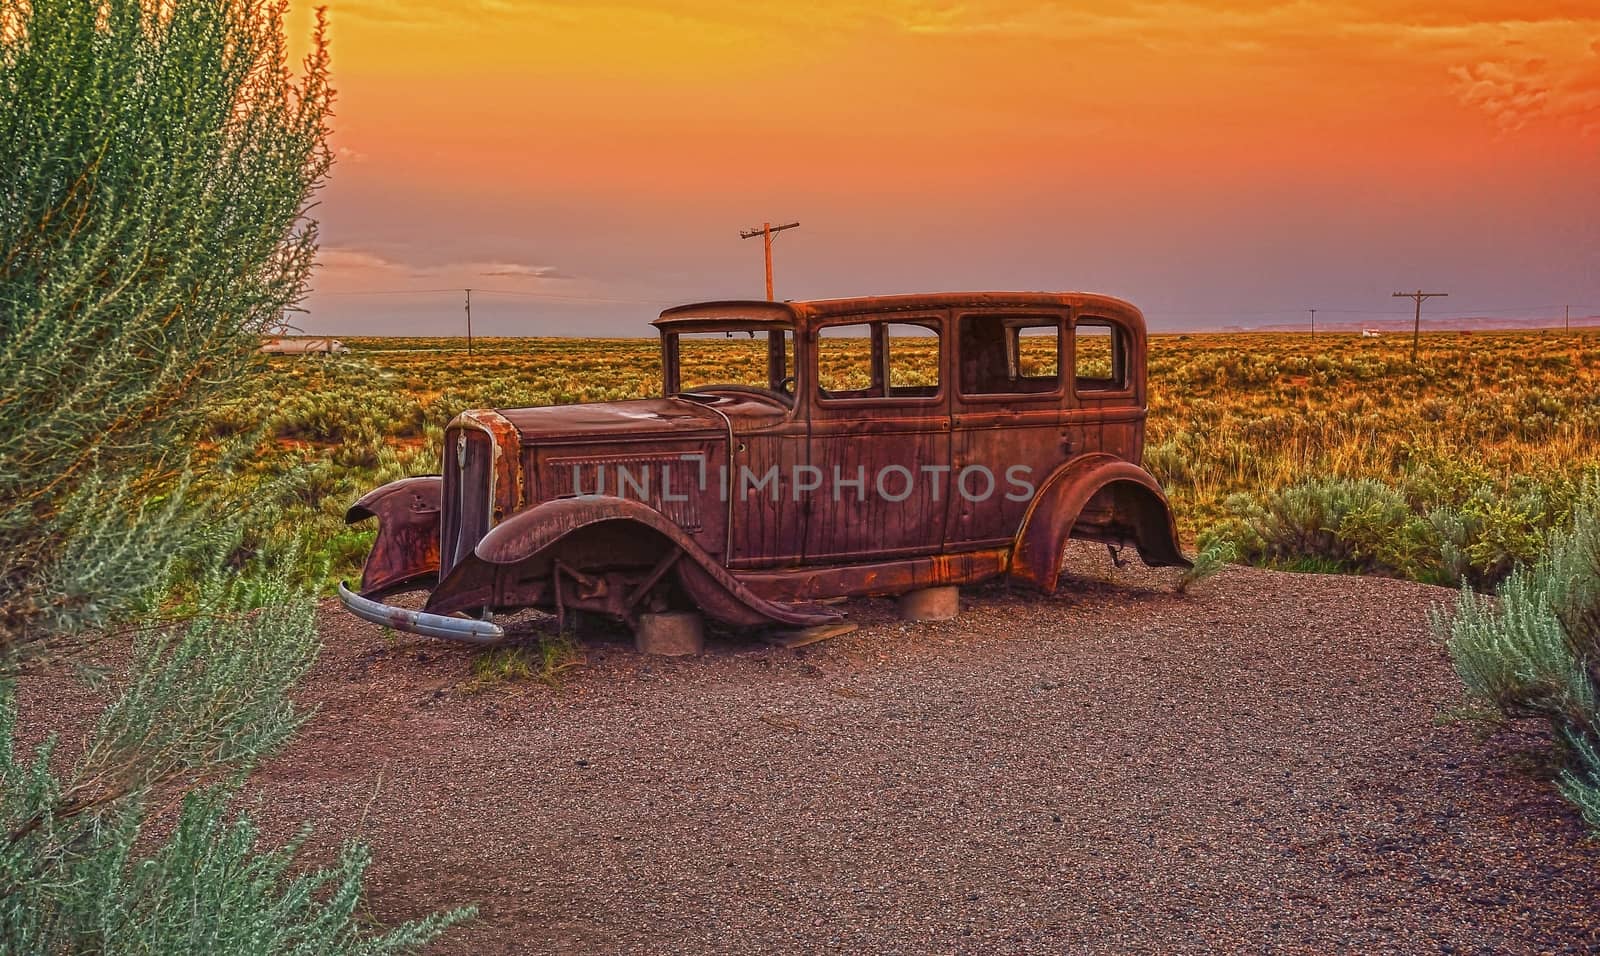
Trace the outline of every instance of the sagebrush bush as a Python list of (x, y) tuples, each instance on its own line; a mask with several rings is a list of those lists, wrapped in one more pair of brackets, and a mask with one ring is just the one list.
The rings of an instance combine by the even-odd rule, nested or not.
[(1512, 718), (1538, 718), (1548, 723), (1566, 759), (1560, 786), (1594, 828), (1600, 832), (1600, 486), (1596, 484), (1585, 495), (1568, 530), (1550, 536), (1545, 553), (1534, 564), (1511, 573), (1493, 602), (1464, 588), (1452, 616), (1435, 615), (1435, 628), (1445, 635), (1454, 666), (1468, 690)]
[(1487, 591), (1541, 552), (1549, 532), (1571, 518), (1572, 494), (1567, 481), (1494, 483), (1488, 478), (1439, 480), (1436, 462), (1429, 470), (1405, 474), (1393, 484), (1376, 479), (1312, 478), (1259, 494), (1238, 493), (1225, 500), (1224, 516), (1201, 532), (1201, 543), (1228, 542), (1243, 561), (1270, 565), (1380, 574), (1450, 585), (1466, 584)]
[(325, 125), (331, 100), (321, 39), (298, 83), (286, 70), (280, 6), (235, 0), (192, 0), (164, 5), (137, 0), (52, 0), (6, 7), (0, 37), (0, 647), (28, 644), (65, 630), (99, 624), (161, 581), (182, 542), (206, 524), (182, 499), (191, 486), (180, 481), (195, 433), (217, 406), (242, 399), (260, 339), (303, 294), (316, 249), (316, 226), (303, 212), (330, 164)]
[[(316, 653), (312, 603), (298, 582), (307, 561), (279, 536), (261, 535), (249, 519), (289, 497), (295, 476), (249, 474), (243, 459), (265, 422), (252, 406), (261, 384), (260, 339), (302, 295), (315, 252), (316, 228), (305, 212), (329, 164), (327, 60), (320, 23), (304, 72), (293, 78), (285, 62), (284, 3), (243, 0), (37, 0), (0, 4), (0, 953), (373, 953), (415, 948), (463, 913), (430, 918), (381, 935), (356, 916), (365, 856), (352, 847), (330, 871), (293, 873), (294, 847), (261, 852), (254, 827), (227, 807), (249, 770), (292, 735), (302, 717), (287, 696)], [(30, 760), (16, 755), (16, 687), (25, 655), (71, 656), (88, 644), (126, 650), (132, 623), (131, 660), (108, 706), (69, 757), (44, 744)], [(209, 436), (229, 442), (198, 444), (214, 416), (226, 422)]]
[[(315, 650), (310, 603), (282, 578), (218, 574), (202, 584), (187, 624), (143, 632), (134, 645), (130, 674), (86, 740), (82, 754), (62, 768), (49, 740), (28, 761), (15, 753), (16, 715), (14, 683), (0, 681), (0, 887), (0, 953), (91, 952), (277, 954), (385, 953), (411, 950), (471, 913), (457, 910), (377, 934), (363, 927), (355, 914), (367, 857), (360, 846), (348, 846), (332, 869), (295, 873), (296, 845), (258, 853), (258, 834), (248, 818), (230, 812), (229, 803), (245, 773), (292, 736), (304, 717), (286, 697), (308, 668)], [(153, 842), (149, 824), (151, 794), (186, 794), (174, 829)]]
[(1375, 479), (1334, 479), (1307, 480), (1260, 496), (1234, 495), (1227, 503), (1229, 518), (1210, 531), (1205, 540), (1230, 542), (1241, 559), (1260, 563), (1285, 564), (1304, 562), (1329, 569), (1416, 576), (1422, 572), (1429, 552), (1436, 552), (1430, 527), (1397, 490)]

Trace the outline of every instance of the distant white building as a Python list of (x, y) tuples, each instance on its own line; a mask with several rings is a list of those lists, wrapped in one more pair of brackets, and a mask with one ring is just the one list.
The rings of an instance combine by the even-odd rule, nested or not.
[(277, 354), (324, 354), (343, 353), (349, 351), (348, 347), (341, 341), (331, 337), (279, 337), (265, 339), (260, 349), (262, 353)]
[(1360, 331), (1363, 338), (1376, 338), (1380, 336), (1381, 332), (1379, 329), (1373, 328), (1364, 328)]

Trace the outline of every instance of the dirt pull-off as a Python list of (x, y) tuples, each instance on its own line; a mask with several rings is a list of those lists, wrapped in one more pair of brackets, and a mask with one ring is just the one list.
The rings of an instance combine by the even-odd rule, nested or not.
[(588, 663), (556, 691), (530, 683), (469, 690), (471, 650), (391, 636), (328, 608), (323, 633), (329, 647), (303, 696), (320, 710), (302, 738), (260, 775), (260, 811), (278, 835), (313, 820), (316, 854), (355, 834), (373, 844), (372, 911), (387, 920), (474, 900), (481, 918), (447, 937), (443, 951), (886, 953), (1283, 950), (1474, 952), (1592, 951), (1599, 945), (1600, 853), (1549, 782), (1540, 738), (1508, 729), (1481, 743), (1479, 723), (1456, 719), (1463, 698), (1425, 619), (1428, 606), (1451, 600), (1451, 592), (1402, 582), (1231, 569), (1187, 597), (1172, 593), (1164, 578), (1120, 572), (1116, 583), (1076, 577), (1051, 601), (989, 588), (966, 594), (958, 621), (903, 626), (887, 601), (848, 605), (861, 630), (799, 651), (714, 640), (705, 658), (641, 659), (624, 644), (586, 643)]

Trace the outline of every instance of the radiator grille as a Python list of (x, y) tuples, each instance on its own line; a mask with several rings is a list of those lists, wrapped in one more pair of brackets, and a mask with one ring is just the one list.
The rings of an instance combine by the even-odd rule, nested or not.
[(494, 444), (488, 435), (475, 429), (456, 428), (446, 431), (445, 442), (440, 548), (441, 577), (463, 560), (488, 531), (494, 505), (491, 492)]

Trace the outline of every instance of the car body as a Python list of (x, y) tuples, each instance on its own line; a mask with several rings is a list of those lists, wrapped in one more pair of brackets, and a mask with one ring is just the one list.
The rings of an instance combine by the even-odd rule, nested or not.
[[(728, 626), (807, 627), (839, 619), (825, 599), (906, 592), (1000, 577), (1053, 592), (1069, 537), (1133, 546), (1151, 566), (1186, 566), (1168, 502), (1141, 462), (1146, 411), (1146, 328), (1140, 311), (1120, 299), (1084, 293), (941, 293), (795, 302), (729, 301), (680, 306), (660, 313), (663, 396), (632, 401), (463, 412), (446, 427), (442, 475), (403, 479), (372, 491), (348, 510), (348, 521), (378, 518), (378, 532), (357, 593), (341, 587), (346, 605), (362, 617), (408, 630), (468, 640), (498, 639), (492, 615), (523, 608), (604, 613), (634, 623), (643, 613), (696, 609)], [(422, 587), (430, 592), (422, 612), (380, 603), (385, 595)]]

